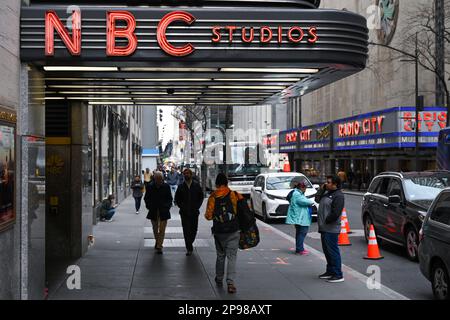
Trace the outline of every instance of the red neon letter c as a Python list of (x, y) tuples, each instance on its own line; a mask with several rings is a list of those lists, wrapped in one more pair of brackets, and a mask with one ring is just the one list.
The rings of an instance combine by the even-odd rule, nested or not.
[(158, 25), (157, 32), (157, 39), (158, 43), (162, 50), (169, 54), (169, 55), (181, 57), (182, 56), (186, 56), (192, 53), (196, 49), (189, 43), (181, 47), (176, 47), (170, 44), (167, 39), (166, 32), (167, 29), (170, 24), (175, 21), (182, 21), (190, 25), (195, 21), (195, 17), (189, 13), (182, 11), (175, 11), (165, 15), (161, 20)]

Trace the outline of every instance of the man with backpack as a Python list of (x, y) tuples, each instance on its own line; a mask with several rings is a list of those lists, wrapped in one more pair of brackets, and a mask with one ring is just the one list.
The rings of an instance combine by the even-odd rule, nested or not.
[(216, 273), (215, 282), (220, 288), (223, 284), (225, 266), (225, 257), (227, 260), (227, 276), (226, 278), (228, 293), (236, 293), (236, 288), (234, 284), (234, 280), (236, 273), (236, 260), (240, 237), (240, 232), (239, 222), (237, 217), (238, 201), (244, 199), (239, 193), (231, 191), (228, 186), (228, 179), (223, 173), (219, 173), (215, 180), (216, 190), (209, 196), (205, 218), (208, 220), (213, 220), (212, 232), (214, 236), (217, 256), (216, 261)]

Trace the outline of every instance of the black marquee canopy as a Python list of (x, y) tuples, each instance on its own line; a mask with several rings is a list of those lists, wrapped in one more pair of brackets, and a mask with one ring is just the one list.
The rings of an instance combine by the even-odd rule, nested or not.
[(253, 105), (285, 102), (286, 98), (302, 95), (363, 70), (366, 65), (368, 46), (368, 31), (364, 17), (348, 11), (317, 9), (320, 1), (311, 0), (231, 1), (222, 0), (188, 1), (140, 1), (140, 6), (134, 5), (137, 1), (97, 1), (98, 5), (92, 5), (92, 1), (79, 1), (75, 7), (72, 1), (36, 1), (31, 0), (31, 5), (22, 7), (21, 20), (21, 60), (44, 69), (46, 81), (46, 99), (86, 100), (93, 104), (180, 105)]

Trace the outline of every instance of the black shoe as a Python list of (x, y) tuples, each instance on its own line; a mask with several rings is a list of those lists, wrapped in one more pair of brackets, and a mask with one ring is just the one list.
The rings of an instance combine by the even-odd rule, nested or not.
[(162, 249), (157, 249), (157, 252), (155, 253), (159, 254), (163, 254), (163, 253)]
[(329, 278), (327, 281), (327, 282), (334, 283), (344, 282), (344, 278), (342, 277), (332, 276), (334, 277)]
[(329, 273), (325, 272), (324, 274), (320, 275), (319, 276), (320, 279), (329, 279), (333, 277), (333, 275)]
[(216, 285), (219, 287), (223, 287), (223, 280), (218, 280), (216, 276), (215, 281)]
[(191, 256), (192, 255), (192, 251), (187, 251), (186, 254), (186, 256)]

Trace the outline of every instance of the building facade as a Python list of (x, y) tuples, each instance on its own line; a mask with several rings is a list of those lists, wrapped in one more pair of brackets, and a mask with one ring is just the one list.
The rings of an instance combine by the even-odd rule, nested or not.
[[(301, 109), (294, 112), (290, 116), (291, 131), (283, 132), (282, 150), (289, 152), (292, 166), (296, 171), (304, 172), (321, 181), (329, 174), (342, 170), (353, 175), (363, 176), (363, 187), (368, 185), (371, 177), (380, 172), (389, 170), (406, 171), (415, 170), (416, 161), (414, 132), (416, 95), (415, 90), (415, 65), (404, 56), (389, 48), (378, 45), (370, 45), (368, 68), (357, 74), (324, 87), (301, 97)], [(411, 35), (411, 23), (424, 7), (432, 8), (434, 2), (417, 0), (411, 1), (388, 1), (390, 16), (384, 15), (379, 21), (375, 15), (377, 6), (383, 7), (383, 3), (366, 0), (353, 2), (340, 0), (322, 1), (322, 7), (335, 8), (356, 12), (367, 17), (369, 26), (374, 24), (370, 32), (369, 42), (386, 45), (414, 54), (414, 48), (406, 37)], [(437, 105), (435, 74), (419, 66), (419, 95), (424, 96), (425, 111), (421, 113), (419, 118), (420, 138), (419, 165), (418, 170), (434, 169), (437, 140), (437, 132), (445, 125), (447, 117), (446, 110)], [(382, 126), (365, 131), (362, 124), (372, 120), (372, 116), (382, 121)], [(393, 135), (399, 140), (391, 141)], [(388, 123), (393, 122), (392, 128)], [(387, 134), (392, 137), (386, 139)]]

